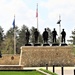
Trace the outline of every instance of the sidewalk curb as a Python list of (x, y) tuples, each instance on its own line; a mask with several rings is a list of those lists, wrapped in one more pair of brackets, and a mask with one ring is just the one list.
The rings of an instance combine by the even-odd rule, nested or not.
[(50, 74), (45, 72), (38, 69), (35, 70), (39, 72), (40, 72), (46, 75), (52, 75)]

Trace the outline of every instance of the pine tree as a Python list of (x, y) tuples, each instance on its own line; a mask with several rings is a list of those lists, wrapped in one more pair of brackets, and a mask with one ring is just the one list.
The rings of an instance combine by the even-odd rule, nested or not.
[(3, 30), (1, 26), (0, 27), (0, 46), (3, 41)]
[(66, 40), (69, 42), (73, 43), (75, 46), (75, 28), (72, 32), (72, 36), (69, 37), (73, 39), (70, 40)]
[(2, 50), (2, 46), (4, 37), (4, 33), (2, 32), (4, 32), (2, 27), (0, 25), (0, 52)]
[[(4, 38), (3, 46), (4, 46), (2, 51), (3, 53), (12, 54), (14, 53), (14, 29), (12, 28), (10, 28), (7, 32)], [(16, 43), (17, 41), (18, 29), (18, 27), (15, 27), (16, 33)]]

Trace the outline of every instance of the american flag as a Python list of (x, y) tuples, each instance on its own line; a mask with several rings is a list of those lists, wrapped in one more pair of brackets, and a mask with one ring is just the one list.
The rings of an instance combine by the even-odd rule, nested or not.
[(37, 18), (38, 16), (38, 2), (37, 4), (36, 15)]

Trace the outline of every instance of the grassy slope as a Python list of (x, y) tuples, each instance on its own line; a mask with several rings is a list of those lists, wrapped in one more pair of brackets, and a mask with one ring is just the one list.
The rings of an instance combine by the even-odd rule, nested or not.
[(10, 71), (0, 71), (0, 75), (45, 75), (43, 74), (42, 74), (36, 71), (26, 71), (24, 72), (25, 71), (21, 72), (16, 71), (18, 72), (12, 71), (14, 72)]
[(42, 69), (40, 69), (40, 70), (50, 74), (53, 75), (59, 75), (48, 70)]

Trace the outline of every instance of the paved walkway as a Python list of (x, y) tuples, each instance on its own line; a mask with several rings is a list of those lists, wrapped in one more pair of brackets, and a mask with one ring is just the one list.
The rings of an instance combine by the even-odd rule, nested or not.
[[(64, 67), (64, 75), (74, 75), (74, 71), (75, 67)], [(28, 70), (33, 69), (37, 69), (37, 70), (41, 68), (46, 69), (46, 67), (26, 67), (23, 69), (28, 69), (26, 70), (30, 69)], [(61, 67), (55, 67), (55, 73), (58, 73), (56, 74), (61, 75)], [(53, 67), (48, 67), (48, 70), (53, 71)]]
[(36, 70), (46, 75), (52, 75), (45, 72), (38, 69)]

